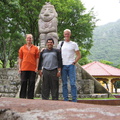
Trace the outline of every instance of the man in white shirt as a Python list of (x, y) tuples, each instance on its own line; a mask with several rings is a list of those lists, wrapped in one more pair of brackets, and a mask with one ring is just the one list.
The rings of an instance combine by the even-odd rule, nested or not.
[(73, 102), (77, 102), (77, 94), (76, 79), (76, 67), (75, 65), (81, 57), (79, 49), (77, 43), (74, 42), (70, 40), (71, 32), (69, 29), (65, 29), (64, 32), (64, 42), (62, 46), (62, 48), (61, 45), (61, 41), (58, 46), (59, 50), (61, 48), (61, 49), (62, 59), (63, 66), (62, 69), (62, 81), (63, 87), (62, 85), (63, 91), (63, 93), (64, 101), (68, 101), (69, 100), (68, 95), (68, 89), (67, 85), (68, 83), (68, 79), (67, 79), (69, 76), (71, 89), (72, 100)]

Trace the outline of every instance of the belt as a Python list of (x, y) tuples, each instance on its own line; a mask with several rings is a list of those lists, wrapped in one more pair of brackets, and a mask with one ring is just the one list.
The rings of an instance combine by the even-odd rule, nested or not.
[(52, 71), (57, 70), (57, 68), (50, 70), (43, 68), (44, 70), (48, 71)]

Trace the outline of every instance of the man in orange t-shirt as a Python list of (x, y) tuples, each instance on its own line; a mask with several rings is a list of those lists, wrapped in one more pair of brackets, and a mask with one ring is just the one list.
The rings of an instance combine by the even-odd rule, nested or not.
[(39, 51), (37, 47), (32, 44), (33, 38), (34, 37), (30, 34), (27, 34), (26, 37), (26, 44), (22, 46), (19, 50), (19, 71), (21, 75), (21, 83), (20, 98), (24, 98), (33, 99), (34, 97), (35, 80), (37, 69), (38, 71), (38, 65), (39, 55)]

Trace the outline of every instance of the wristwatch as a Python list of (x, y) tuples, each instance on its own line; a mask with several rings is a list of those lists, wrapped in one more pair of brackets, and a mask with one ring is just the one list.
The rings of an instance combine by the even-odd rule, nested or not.
[(77, 63), (73, 62), (74, 65)]

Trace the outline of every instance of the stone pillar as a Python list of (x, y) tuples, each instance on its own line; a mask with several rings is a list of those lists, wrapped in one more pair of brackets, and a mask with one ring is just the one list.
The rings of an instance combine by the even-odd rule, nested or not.
[(112, 85), (111, 78), (108, 78), (108, 85), (109, 91), (111, 94), (112, 90)]
[(39, 29), (39, 34), (40, 44), (40, 48), (45, 48), (46, 40), (50, 38), (53, 38), (54, 42), (54, 47), (57, 47), (58, 41), (57, 28), (58, 22), (57, 17), (58, 15), (54, 7), (54, 6), (49, 3), (46, 2), (44, 6), (43, 6), (39, 15), (38, 25)]

